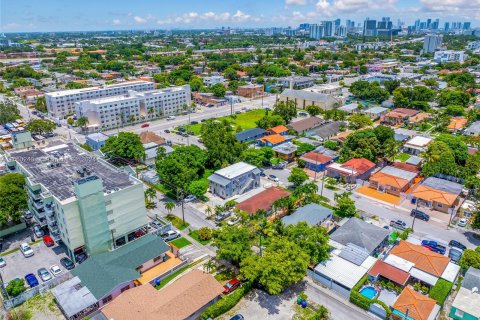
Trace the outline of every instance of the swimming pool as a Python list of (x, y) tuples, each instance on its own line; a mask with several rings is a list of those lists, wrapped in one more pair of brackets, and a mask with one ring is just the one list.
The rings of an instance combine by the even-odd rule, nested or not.
[(365, 286), (360, 290), (360, 294), (361, 294), (370, 299), (373, 299), (376, 295), (377, 293), (375, 288), (371, 286)]

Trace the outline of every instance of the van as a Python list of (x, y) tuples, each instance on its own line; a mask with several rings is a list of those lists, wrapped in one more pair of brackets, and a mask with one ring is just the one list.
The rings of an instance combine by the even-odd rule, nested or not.
[(174, 120), (175, 118), (175, 116), (169, 116), (168, 115), (167, 120)]

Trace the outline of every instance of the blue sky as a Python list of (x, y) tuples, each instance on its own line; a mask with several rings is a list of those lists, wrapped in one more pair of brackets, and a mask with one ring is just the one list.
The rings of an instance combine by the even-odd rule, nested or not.
[(212, 28), (224, 26), (239, 27), (295, 26), (303, 22), (316, 22), (333, 18), (350, 19), (361, 21), (366, 17), (379, 19), (383, 16), (390, 16), (395, 23), (398, 18), (410, 25), (414, 19), (440, 18), (442, 26), (444, 21), (472, 21), (474, 26), (480, 25), (480, 0), (255, 0), (127, 0), (0, 0), (0, 32), (116, 30), (135, 29)]

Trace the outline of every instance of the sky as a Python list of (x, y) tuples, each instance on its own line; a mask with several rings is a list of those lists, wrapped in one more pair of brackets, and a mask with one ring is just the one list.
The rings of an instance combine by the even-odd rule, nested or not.
[(361, 23), (365, 18), (378, 19), (387, 15), (396, 23), (398, 18), (410, 25), (416, 19), (440, 18), (440, 27), (446, 21), (471, 21), (473, 26), (480, 26), (480, 0), (0, 0), (0, 32), (90, 31), (99, 30), (129, 30), (174, 29), (203, 29), (223, 27), (294, 27), (303, 22), (313, 23), (336, 18), (342, 19), (342, 25), (347, 18)]

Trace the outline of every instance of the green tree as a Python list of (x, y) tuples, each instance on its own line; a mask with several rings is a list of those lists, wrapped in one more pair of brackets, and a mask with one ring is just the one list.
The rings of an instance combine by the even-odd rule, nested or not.
[(384, 144), (386, 141), (390, 141), (394, 139), (394, 131), (391, 127), (382, 125), (381, 125), (374, 127), (373, 131), (377, 139), (380, 143), (380, 144)]
[(47, 134), (53, 132), (56, 127), (56, 125), (53, 121), (46, 119), (32, 119), (26, 124), (25, 129), (29, 131), (33, 134), (38, 134), (42, 135)]
[(479, 269), (480, 267), (480, 253), (475, 250), (470, 249), (466, 249), (468, 250), (465, 250), (459, 262), (460, 267), (466, 271), (469, 267), (473, 267)]
[(328, 140), (323, 143), (323, 145), (324, 147), (329, 149), (332, 150), (336, 150), (338, 147), (338, 142), (336, 142), (338, 141)]
[(422, 169), (422, 174), (426, 177), (431, 176), (438, 173), (442, 174), (451, 175), (455, 176), (457, 172), (457, 166), (455, 162), (455, 157), (453, 152), (448, 146), (445, 142), (435, 140), (428, 146), (425, 155), (426, 161)]
[(368, 126), (372, 126), (373, 122), (369, 116), (358, 114), (354, 114), (348, 117), (349, 126), (350, 129), (355, 130)]
[(350, 193), (348, 192), (347, 192), (339, 194), (335, 194), (336, 198), (336, 206), (333, 210), (335, 215), (339, 216), (340, 217), (353, 217), (356, 213), (356, 209), (354, 201), (350, 198)]
[(45, 113), (47, 113), (46, 99), (45, 96), (41, 96), (36, 99), (35, 104), (34, 106), (36, 110)]
[(266, 115), (259, 120), (255, 122), (259, 128), (267, 129), (280, 125), (285, 125), (286, 123), (282, 117), (278, 115)]
[(217, 247), (216, 258), (219, 259), (224, 259), (230, 261), (236, 265), (240, 265), (240, 262), (252, 254), (251, 244), (252, 246), (250, 231), (244, 226), (236, 227), (225, 225), (215, 231), (214, 235), (213, 246)]
[(377, 162), (377, 158), (382, 152), (382, 148), (378, 139), (377, 138), (373, 129), (367, 129), (363, 130), (357, 131), (348, 136), (340, 151), (340, 162), (345, 162), (352, 158), (365, 158), (373, 162)]
[(273, 114), (281, 116), (285, 122), (285, 123), (289, 123), (291, 120), (297, 116), (297, 110), (294, 102), (292, 101), (283, 102), (285, 101), (278, 101), (274, 106)]
[(202, 179), (200, 180), (196, 180), (191, 182), (188, 188), (188, 192), (193, 195), (199, 198), (203, 198), (205, 193), (207, 192), (209, 184), (207, 179)]
[(301, 185), (306, 181), (309, 179), (308, 174), (303, 170), (299, 168), (293, 168), (290, 175), (289, 174), (288, 181), (292, 183), (294, 183), (293, 184), (295, 188)]
[(361, 99), (370, 99), (374, 100), (379, 103), (389, 98), (389, 92), (381, 87), (377, 82), (373, 82), (369, 83), (368, 81), (361, 80), (352, 83), (350, 87), (350, 92), (357, 97)]
[(89, 123), (89, 121), (88, 117), (84, 116), (81, 116), (77, 118), (76, 125), (82, 128), (83, 131), (86, 131), (86, 129)]
[(0, 177), (0, 225), (4, 225), (12, 222), (16, 223), (19, 222), (22, 212), (27, 209), (27, 194), (25, 188), (25, 179), (23, 175), (18, 173), (9, 173)]
[(221, 83), (217, 83), (213, 85), (209, 88), (209, 91), (213, 93), (215, 97), (224, 97), (226, 92), (226, 90), (225, 86)]
[(299, 281), (305, 277), (310, 258), (306, 252), (301, 247), (295, 243), (286, 239), (278, 239), (274, 238), (264, 251), (264, 255), (260, 257), (249, 255), (241, 262), (240, 272), (244, 278), (260, 285), (270, 294), (279, 294), (287, 287)]
[(460, 136), (455, 136), (448, 134), (441, 134), (434, 140), (437, 141), (441, 141), (445, 143), (452, 151), (454, 155), (456, 163), (460, 165), (464, 165), (467, 159), (468, 155), (468, 148), (466, 144)]
[(434, 78), (427, 78), (429, 79), (425, 79), (423, 82), (426, 86), (432, 89), (438, 89), (439, 84), (437, 80)]
[(268, 161), (272, 158), (273, 154), (272, 148), (264, 147), (259, 149), (252, 148), (248, 148), (242, 153), (241, 158), (244, 162), (248, 163), (255, 166), (260, 167), (263, 165), (263, 162)]
[(452, 116), (463, 116), (465, 113), (465, 109), (463, 106), (459, 105), (448, 105), (445, 109), (445, 114)]
[(0, 103), (0, 125), (4, 125), (5, 124), (16, 120), (20, 118), (20, 113), (15, 103), (4, 101)]
[(387, 80), (382, 83), (385, 89), (391, 94), (392, 94), (395, 89), (400, 86), (400, 81), (398, 80)]
[(450, 105), (460, 105), (464, 107), (467, 107), (469, 103), (470, 99), (470, 95), (467, 93), (462, 91), (449, 89), (445, 89), (441, 90), (438, 97), (438, 101), (439, 105), (444, 107)]
[(310, 258), (310, 264), (316, 265), (317, 264), (328, 259), (329, 255), (328, 251), (330, 247), (328, 243), (329, 237), (325, 228), (318, 226), (310, 226), (305, 222), (299, 222), (299, 223), (290, 225), (285, 228), (285, 233), (287, 238), (299, 246), (307, 253)]
[(151, 202), (157, 197), (157, 193), (155, 189), (151, 187), (150, 187), (145, 190), (145, 197)]
[(19, 278), (13, 279), (15, 280), (10, 281), (6, 287), (6, 290), (7, 292), (10, 297), (16, 297), (18, 296), (25, 291), (26, 291), (26, 288), (24, 279)]
[(169, 201), (165, 203), (164, 206), (168, 213), (169, 214), (171, 214), (173, 210), (175, 207), (175, 203), (171, 201)]
[(310, 105), (305, 108), (307, 112), (308, 112), (310, 116), (316, 116), (322, 113), (323, 110), (318, 106), (314, 105)]
[(145, 149), (138, 135), (130, 132), (121, 132), (116, 136), (111, 136), (106, 140), (104, 146), (100, 149), (103, 153), (110, 157), (113, 162), (121, 162), (122, 159), (139, 161), (145, 158)]
[(65, 87), (67, 89), (80, 89), (88, 87), (88, 85), (78, 82), (68, 82)]

